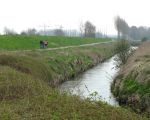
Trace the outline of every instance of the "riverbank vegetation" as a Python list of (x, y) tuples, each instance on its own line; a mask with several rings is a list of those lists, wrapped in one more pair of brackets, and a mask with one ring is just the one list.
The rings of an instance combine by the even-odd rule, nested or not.
[[(88, 100), (83, 100), (81, 99), (77, 96), (69, 95), (65, 93), (61, 93), (57, 90), (53, 89), (46, 84), (46, 83), (41, 80), (36, 79), (30, 75), (27, 75), (23, 73), (15, 71), (9, 67), (3, 67), (1, 65), (1, 73), (3, 73), (1, 77), (1, 91), (6, 91), (6, 93), (5, 94), (1, 94), (0, 109), (0, 119), (7, 120), (16, 119), (14, 120), (26, 119), (31, 120), (29, 119), (36, 120), (43, 119), (50, 120), (48, 119), (55, 120), (79, 120), (77, 119), (84, 120), (92, 120), (90, 119), (100, 120), (98, 119), (105, 120), (111, 119), (114, 120), (142, 120), (142, 118), (134, 113), (133, 113), (121, 108), (116, 108), (103, 103), (99, 101), (100, 102), (92, 102)], [(6, 76), (9, 76), (6, 80)]]
[(83, 100), (78, 96), (72, 95), (68, 93), (60, 93), (57, 87), (60, 83), (72, 77), (74, 77), (78, 74), (99, 63), (112, 56), (114, 53), (112, 52), (114, 48), (113, 44), (105, 44), (97, 45), (89, 47), (71, 48), (61, 50), (45, 51), (19, 51), (15, 52), (3, 51), (0, 52), (0, 119), (8, 120), (13, 119), (17, 120), (24, 119), (28, 119), (37, 120), (41, 119), (62, 120), (89, 120), (93, 119), (96, 120), (100, 119), (105, 120), (111, 119), (112, 120), (139, 120), (146, 119), (139, 116), (134, 113), (119, 107), (114, 107), (110, 106), (105, 103), (101, 102), (94, 102), (87, 100), (89, 99)]
[(62, 82), (65, 81), (71, 77), (74, 77), (80, 73), (85, 71), (86, 70), (112, 56), (114, 53), (112, 52), (114, 48), (113, 44), (109, 43), (111, 44), (102, 44), (89, 47), (71, 48), (49, 51), (24, 51), (6, 52), (1, 52), (0, 55), (0, 64), (3, 65), (8, 66), (24, 73), (30, 74), (37, 78), (43, 79), (44, 80), (53, 86), (56, 86)]
[(118, 57), (117, 58), (116, 60), (121, 64), (125, 64), (127, 61), (128, 57), (129, 57), (131, 52), (129, 52), (130, 50), (130, 43), (126, 40), (121, 40), (117, 42), (116, 43), (115, 48), (115, 52), (116, 52)]
[(149, 117), (150, 117), (150, 71), (150, 52), (149, 45), (150, 47), (150, 42), (146, 42), (139, 46), (139, 47), (133, 55), (129, 57), (126, 64), (121, 67), (121, 70), (119, 74), (114, 81), (114, 82), (112, 85), (112, 90), (114, 94), (117, 98), (120, 104), (129, 106), (135, 111), (138, 113), (143, 114)]

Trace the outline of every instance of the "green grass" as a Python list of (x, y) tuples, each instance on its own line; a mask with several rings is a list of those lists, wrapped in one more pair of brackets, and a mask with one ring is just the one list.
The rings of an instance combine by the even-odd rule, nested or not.
[(90, 47), (70, 48), (62, 50), (46, 51), (33, 51), (27, 52), (23, 51), (13, 52), (8, 52), (4, 51), (0, 53), (0, 119), (5, 120), (13, 120), (28, 119), (37, 120), (41, 119), (46, 120), (111, 120), (142, 120), (146, 119), (132, 112), (119, 107), (113, 107), (106, 104), (100, 101), (96, 102), (89, 101), (88, 99), (82, 100), (79, 96), (71, 95), (68, 93), (60, 93), (56, 86), (58, 86), (61, 82), (73, 77), (100, 62), (112, 56), (113, 46), (112, 44), (107, 44), (103, 45), (98, 45)]
[(147, 42), (147, 43), (142, 44), (132, 56), (130, 56), (126, 64), (121, 68), (120, 73), (116, 78), (113, 83), (112, 86), (112, 90), (114, 94), (117, 98), (120, 104), (131, 108), (138, 113), (145, 115), (150, 118), (150, 59), (149, 54), (150, 50), (149, 47), (150, 43)]
[(143, 84), (139, 83), (135, 80), (130, 79), (126, 79), (124, 82), (123, 89), (125, 90), (123, 90), (126, 94), (137, 93), (141, 95), (142, 97), (144, 94), (148, 94), (150, 91), (150, 83)]
[(127, 76), (129, 77), (123, 79), (122, 81), (122, 85), (120, 89), (120, 87), (115, 87), (115, 89), (113, 89), (114, 95), (118, 97), (117, 98), (120, 103), (120, 104), (129, 106), (130, 107), (135, 111), (138, 113), (145, 115), (148, 117), (150, 117), (150, 111), (149, 113), (150, 103), (150, 82), (144, 83), (140, 83), (138, 82), (130, 76)]
[(114, 54), (112, 51), (113, 49), (113, 45), (111, 44), (107, 44), (103, 45), (98, 45), (90, 47), (70, 48), (62, 50), (44, 51), (35, 51), (27, 52), (23, 51), (13, 52), (5, 52), (0, 54), (0, 64), (2, 65), (6, 65), (19, 71), (21, 71), (24, 73), (31, 74), (36, 77), (42, 79), (55, 86), (71, 77), (75, 77), (76, 76), (80, 73), (84, 71), (98, 63), (108, 58)]
[(92, 102), (88, 100), (83, 100), (81, 99), (77, 96), (70, 95), (66, 93), (61, 93), (57, 90), (53, 88), (49, 87), (47, 83), (42, 81), (43, 80), (36, 79), (32, 76), (28, 74), (17, 71), (9, 67), (4, 66), (0, 66), (0, 71), (1, 75), (0, 80), (1, 85), (0, 87), (0, 91), (4, 91), (0, 93), (0, 119), (5, 120), (21, 120), (19, 119), (37, 120), (41, 119), (48, 120), (99, 120), (110, 120), (108, 119), (115, 120), (142, 120), (146, 119), (139, 116), (134, 113), (119, 107), (113, 107), (106, 104), (102, 102)]
[(72, 37), (64, 37), (60, 36), (62, 37), (54, 36), (29, 36), (15, 35), (13, 36), (9, 35), (11, 36), (5, 35), (1, 35), (0, 38), (0, 50), (24, 50), (28, 49), (32, 50), (35, 49), (39, 49), (40, 47), (39, 43), (41, 39), (42, 40), (48, 40), (49, 44), (48, 43), (48, 48), (61, 47), (63, 46), (78, 45), (92, 43), (102, 42), (111, 41), (110, 39), (104, 39), (88, 38)]

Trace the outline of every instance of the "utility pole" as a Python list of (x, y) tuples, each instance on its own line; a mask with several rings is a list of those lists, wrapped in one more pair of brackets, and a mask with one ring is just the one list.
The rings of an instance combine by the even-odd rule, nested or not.
[(43, 28), (44, 35), (48, 35), (46, 33), (47, 28), (51, 26), (44, 25), (46, 24), (41, 25), (43, 26), (39, 26)]

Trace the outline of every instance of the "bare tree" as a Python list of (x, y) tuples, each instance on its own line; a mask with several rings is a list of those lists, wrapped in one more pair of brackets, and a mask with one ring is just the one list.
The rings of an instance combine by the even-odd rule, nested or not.
[(16, 35), (18, 33), (16, 32), (12, 29), (10, 29), (6, 27), (4, 27), (4, 34), (7, 35)]
[(123, 20), (122, 23), (122, 29), (121, 30), (122, 34), (122, 38), (128, 40), (129, 32), (129, 27), (125, 20)]
[(25, 31), (23, 31), (19, 34), (22, 35), (27, 35), (27, 32)]
[(147, 38), (145, 39), (150, 39), (150, 27), (146, 27), (142, 26), (138, 27), (135, 26), (131, 26), (130, 29), (130, 37), (135, 40), (139, 40), (143, 39)]
[(81, 21), (79, 29), (80, 31), (80, 36), (83, 37), (84, 35), (84, 25)]
[(137, 27), (135, 26), (131, 26), (129, 31), (130, 33), (130, 37), (135, 40), (137, 40), (139, 37), (139, 33), (137, 32), (139, 32)]
[(31, 28), (27, 30), (27, 35), (36, 35), (37, 31), (35, 30), (37, 29)]
[(84, 36), (87, 37), (95, 37), (96, 29), (96, 28), (91, 22), (87, 21), (84, 25)]
[(30, 28), (26, 30), (25, 30), (20, 33), (22, 35), (38, 35), (38, 33), (36, 29), (34, 28)]
[(118, 32), (118, 38), (119, 40), (122, 36), (122, 39), (128, 39), (129, 31), (129, 27), (125, 20), (124, 20), (118, 16), (116, 17), (115, 18), (115, 25), (116, 29)]
[(59, 36), (64, 36), (65, 34), (63, 30), (61, 29), (55, 29), (54, 31), (54, 35)]
[(116, 18), (115, 16), (115, 27), (118, 33), (118, 39), (120, 39), (121, 27), (120, 28), (121, 24), (121, 19), (118, 15)]

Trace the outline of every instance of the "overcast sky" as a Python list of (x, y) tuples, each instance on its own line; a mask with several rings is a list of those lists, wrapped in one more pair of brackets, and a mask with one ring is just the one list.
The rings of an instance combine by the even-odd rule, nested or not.
[(126, 21), (129, 25), (130, 26), (134, 25), (138, 26), (142, 25), (143, 26), (150, 26), (150, 0), (0, 0), (0, 32), (2, 32), (5, 26), (18, 32), (25, 29), (30, 28), (42, 29), (42, 27), (45, 23), (50, 28), (59, 27), (57, 26), (61, 25), (66, 29), (79, 29), (79, 26), (81, 22), (85, 22), (87, 20), (91, 21), (97, 28), (98, 29), (109, 34), (116, 34), (116, 31), (114, 25), (114, 17), (117, 15), (126, 20)]

